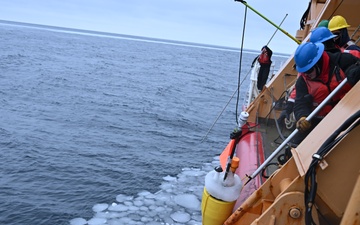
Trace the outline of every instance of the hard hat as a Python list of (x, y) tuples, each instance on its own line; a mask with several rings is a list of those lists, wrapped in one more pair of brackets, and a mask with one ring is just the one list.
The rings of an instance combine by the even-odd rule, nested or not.
[(317, 27), (311, 32), (310, 41), (311, 42), (315, 43), (318, 42), (322, 43), (328, 40), (335, 38), (337, 35), (332, 34), (330, 30), (328, 28), (324, 27)]
[(350, 27), (350, 25), (348, 25), (344, 17), (337, 15), (339, 16), (334, 16), (329, 22), (328, 27), (330, 31), (333, 31), (338, 30), (344, 28)]
[(318, 27), (324, 27), (328, 28), (329, 20), (322, 20), (318, 25)]
[(321, 43), (316, 43), (309, 42), (299, 45), (295, 52), (294, 58), (296, 64), (296, 68), (298, 72), (305, 72), (312, 68), (319, 60), (321, 58), (322, 54), (324, 51), (324, 45)]

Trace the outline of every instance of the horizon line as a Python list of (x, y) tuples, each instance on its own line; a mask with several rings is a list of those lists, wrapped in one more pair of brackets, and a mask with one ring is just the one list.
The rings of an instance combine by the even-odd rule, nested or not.
[[(160, 43), (169, 44), (179, 45), (193, 47), (199, 47), (212, 49), (219, 50), (224, 50), (229, 51), (240, 52), (240, 48), (225, 46), (207, 44), (190, 42), (174, 40), (165, 39), (150, 37), (131, 35), (127, 34), (123, 34), (108, 32), (91, 30), (72, 28), (63, 27), (59, 26), (47, 25), (31, 23), (15, 21), (3, 20), (0, 19), (1, 24), (13, 25), (30, 27), (50, 30), (70, 32), (80, 34), (87, 34), (100, 36), (111, 37), (126, 39), (144, 41)], [(249, 53), (258, 54), (259, 51), (255, 50), (247, 49), (243, 49)], [(289, 54), (283, 53), (276, 53), (276, 55), (281, 56), (289, 56)]]

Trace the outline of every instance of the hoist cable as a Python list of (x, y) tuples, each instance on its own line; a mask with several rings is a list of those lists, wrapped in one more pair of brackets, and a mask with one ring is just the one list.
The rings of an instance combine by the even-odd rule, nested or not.
[(245, 33), (246, 20), (247, 16), (247, 7), (248, 9), (247, 5), (245, 8), (244, 19), (243, 29), (241, 45), (240, 51), (239, 64), (238, 84), (238, 88), (236, 104), (236, 110), (235, 117), (236, 115), (235, 121), (236, 119), (236, 123), (238, 126), (238, 109), (240, 94), (240, 88), (241, 86), (240, 81), (241, 77), (242, 59), (243, 49)]

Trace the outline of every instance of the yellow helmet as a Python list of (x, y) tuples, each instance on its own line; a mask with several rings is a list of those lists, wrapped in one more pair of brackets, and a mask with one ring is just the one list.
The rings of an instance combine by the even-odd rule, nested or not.
[(348, 25), (344, 17), (337, 15), (338, 16), (334, 16), (329, 22), (328, 27), (330, 31), (333, 31), (338, 30), (344, 28), (350, 27), (350, 25)]

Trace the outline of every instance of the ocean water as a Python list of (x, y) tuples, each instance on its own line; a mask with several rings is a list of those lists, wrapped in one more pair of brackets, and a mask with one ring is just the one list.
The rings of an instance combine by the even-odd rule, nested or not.
[[(229, 101), (237, 87), (239, 68), (239, 52), (226, 49), (158, 42), (151, 40), (89, 35), (11, 25), (0, 24), (0, 93), (1, 99), (0, 116), (0, 224), (69, 224), (73, 218), (84, 218), (88, 220), (94, 216), (94, 206), (100, 203), (112, 204), (119, 195), (136, 196), (142, 193), (157, 193), (161, 188), (162, 183), (187, 171), (202, 171), (207, 162), (211, 162), (215, 156), (219, 155), (228, 142), (230, 132), (236, 127), (235, 98)], [(242, 78), (249, 72), (251, 63), (258, 52), (246, 51), (242, 60)], [(285, 58), (273, 56), (273, 61), (278, 67)], [(241, 97), (245, 94), (249, 82), (245, 81), (241, 88)], [(230, 103), (215, 123), (216, 118), (228, 103)], [(159, 220), (159, 224), (168, 224), (172, 222)]]

